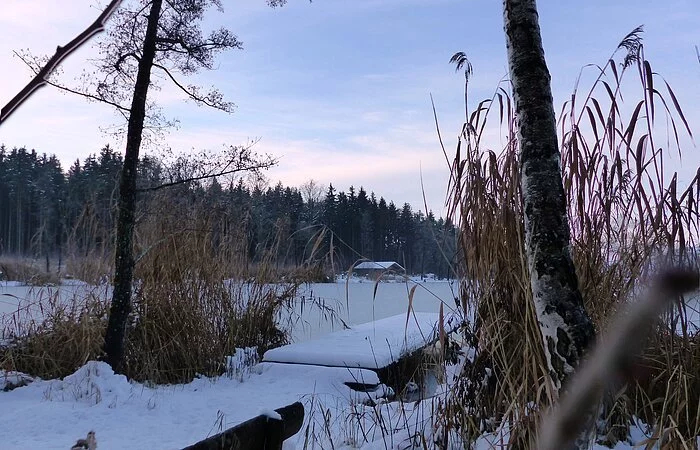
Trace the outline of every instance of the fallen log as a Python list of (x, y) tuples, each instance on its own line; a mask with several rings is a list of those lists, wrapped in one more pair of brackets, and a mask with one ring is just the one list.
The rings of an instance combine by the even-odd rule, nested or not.
[(276, 419), (270, 415), (262, 414), (239, 424), (222, 432), (187, 447), (182, 450), (281, 450), (283, 441), (297, 433), (302, 427), (304, 416), (304, 407), (299, 401), (274, 411), (280, 416)]

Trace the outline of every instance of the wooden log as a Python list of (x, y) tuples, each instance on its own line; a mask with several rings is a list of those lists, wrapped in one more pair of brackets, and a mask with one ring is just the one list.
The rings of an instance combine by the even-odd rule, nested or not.
[(182, 450), (281, 450), (283, 441), (297, 433), (302, 427), (304, 416), (304, 407), (299, 401), (289, 405), (275, 410), (281, 417), (281, 421), (264, 415), (260, 415), (239, 424), (222, 432), (187, 447)]

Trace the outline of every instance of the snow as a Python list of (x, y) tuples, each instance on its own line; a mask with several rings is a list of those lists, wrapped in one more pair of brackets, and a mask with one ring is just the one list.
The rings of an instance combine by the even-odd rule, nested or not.
[[(446, 390), (439, 393), (438, 397), (421, 402), (385, 403), (368, 406), (359, 401), (364, 394), (350, 391), (344, 383), (349, 377), (349, 371), (339, 368), (261, 363), (257, 365), (243, 381), (234, 378), (198, 379), (185, 385), (152, 387), (130, 382), (112, 372), (107, 364), (99, 362), (90, 362), (65, 380), (36, 381), (28, 386), (0, 393), (0, 446), (3, 450), (36, 449), (66, 449), (90, 430), (95, 432), (99, 449), (149, 448), (154, 450), (182, 448), (260, 414), (276, 418), (276, 408), (298, 401), (304, 403), (306, 416), (302, 431), (285, 442), (285, 450), (302, 449), (307, 438), (316, 443), (308, 448), (330, 448), (330, 441), (337, 448), (361, 448), (365, 449), (408, 448), (418, 432), (430, 439), (432, 431), (430, 418), (438, 400), (446, 395)], [(506, 432), (482, 436), (476, 443), (475, 449), (497, 449)], [(634, 443), (646, 438), (641, 430), (633, 429)], [(632, 449), (632, 445), (618, 443), (617, 450)]]
[(267, 409), (262, 409), (259, 413), (258, 415), (261, 415), (274, 420), (282, 420), (282, 416), (277, 412), (275, 410)]
[[(687, 325), (687, 333), (694, 334), (700, 331), (700, 293), (695, 292), (688, 295), (683, 305), (682, 316), (684, 318)], [(678, 306), (673, 308), (673, 314), (676, 319), (676, 334), (683, 335), (683, 321), (679, 320), (681, 316), (678, 309)]]
[(414, 313), (393, 316), (329, 334), (321, 339), (292, 344), (269, 350), (265, 353), (263, 360), (269, 362), (318, 365), (340, 367), (353, 367), (379, 369), (397, 361), (399, 357), (417, 350), (434, 341), (437, 335), (436, 331), (439, 315), (435, 313)]
[[(413, 277), (406, 282), (382, 282), (377, 285), (365, 279), (353, 278), (332, 283), (315, 283), (301, 286), (293, 310), (283, 313), (279, 320), (280, 324), (290, 331), (294, 342), (302, 341), (319, 337), (342, 328), (341, 321), (329, 321), (326, 313), (311, 305), (311, 298), (336, 311), (338, 318), (350, 326), (405, 313), (409, 305), (409, 290), (416, 285), (411, 306), (412, 310), (419, 312), (439, 312), (440, 303), (444, 303), (445, 314), (456, 309), (456, 286), (455, 281), (424, 279)], [(59, 286), (47, 287), (36, 287), (14, 282), (0, 282), (0, 337), (4, 326), (15, 320), (40, 319), (46, 306), (56, 299), (68, 305), (74, 299), (79, 306), (92, 294), (104, 299), (111, 299), (111, 287), (107, 285), (94, 286), (75, 280), (63, 280)]]
[(0, 281), (0, 332), (5, 322), (4, 318), (17, 314), (18, 319), (32, 318), (37, 319), (41, 317), (43, 309), (53, 302), (58, 301), (64, 304), (74, 303), (78, 305), (85, 303), (90, 296), (95, 295), (106, 299), (111, 297), (111, 286), (107, 285), (96, 286), (77, 280), (62, 280), (60, 285), (54, 286), (33, 286), (13, 281)]
[[(100, 450), (137, 448), (160, 449), (179, 449), (261, 414), (271, 417), (278, 414), (273, 410), (300, 400), (305, 406), (305, 421), (301, 431), (284, 443), (285, 450), (320, 448), (407, 449), (417, 442), (415, 437), (425, 435), (429, 448), (433, 431), (431, 417), (437, 405), (449, 392), (444, 385), (438, 386), (436, 397), (418, 402), (386, 402), (391, 390), (379, 382), (376, 372), (358, 367), (352, 369), (295, 364), (255, 363), (254, 349), (240, 349), (227, 360), (230, 375), (217, 378), (199, 378), (184, 385), (156, 386), (130, 382), (102, 362), (89, 362), (71, 375), (61, 380), (29, 380), (29, 385), (0, 393), (0, 450), (67, 449), (93, 429)], [(363, 345), (376, 349), (372, 356), (387, 358), (387, 353), (379, 354), (382, 329), (394, 329), (390, 343), (382, 351), (391, 348), (389, 358), (419, 337), (404, 332), (410, 285), (398, 283), (379, 283), (375, 297), (373, 283), (310, 285), (304, 293), (323, 297), (328, 303), (341, 305), (341, 316), (356, 334), (363, 334), (368, 338)], [(450, 283), (425, 283), (415, 290), (412, 307), (425, 332), (431, 331), (442, 298), (447, 306), (454, 303)], [(298, 343), (328, 335), (334, 329), (322, 320), (322, 315), (307, 307), (302, 314), (302, 323), (289, 324)], [(28, 293), (30, 287), (0, 283), (0, 300), (11, 304), (8, 312), (27, 311), (37, 314), (48, 293), (37, 304)], [(83, 295), (93, 288), (76, 282), (70, 286), (53, 287), (51, 293), (66, 298)], [(481, 449), (499, 448), (503, 433), (481, 436), (473, 448)], [(349, 390), (347, 382), (378, 384), (377, 391), (366, 393)], [(21, 374), (0, 372), (0, 389), (25, 377)], [(328, 337), (322, 346), (327, 354), (339, 354), (348, 350), (334, 346)], [(646, 438), (641, 425), (633, 431), (633, 444)], [(355, 363), (368, 363), (367, 354), (355, 353)], [(380, 326), (358, 325), (371, 320), (380, 320)], [(632, 444), (618, 444), (617, 450), (633, 449)], [(412, 314), (409, 327), (415, 324)]]
[[(378, 401), (392, 391), (381, 383), (372, 370), (262, 363), (250, 367), (254, 359), (252, 349), (241, 349), (226, 362), (232, 376), (214, 379), (202, 378), (183, 385), (155, 387), (127, 381), (123, 376), (115, 375), (105, 363), (90, 362), (63, 380), (36, 380), (27, 386), (0, 393), (0, 449), (66, 449), (93, 429), (100, 449), (125, 448), (174, 449), (189, 445), (264, 412), (268, 414), (278, 408), (300, 400), (306, 406), (308, 423), (313, 425), (322, 415), (319, 411), (330, 411), (338, 418), (363, 411), (367, 400)], [(310, 284), (301, 294), (319, 296), (330, 305), (339, 306), (340, 317), (350, 325), (402, 313), (401, 330), (405, 325), (409, 286), (399, 283), (380, 283), (375, 292), (372, 284)], [(51, 301), (83, 300), (96, 291), (104, 298), (109, 298), (109, 288), (73, 283), (40, 288), (0, 282), (0, 317), (0, 328), (15, 314), (40, 319), (42, 309)], [(291, 324), (291, 317), (283, 318), (298, 341), (321, 336), (338, 326), (329, 324), (318, 311), (299, 303), (291, 314), (303, 319)], [(414, 293), (413, 310), (432, 312), (434, 317), (442, 298), (454, 305), (450, 283), (425, 283)], [(366, 393), (352, 391), (345, 382), (379, 385), (374, 392)], [(345, 430), (347, 421), (340, 420), (334, 424), (333, 433), (338, 436), (360, 432)], [(304, 433), (298, 433), (301, 444), (293, 440), (284, 448), (303, 448)], [(16, 380), (18, 374), (0, 374), (0, 380), (6, 380)], [(370, 411), (361, 413), (362, 420), (371, 420)], [(360, 438), (347, 436), (340, 440), (351, 440)]]
[(100, 362), (89, 362), (73, 374), (61, 380), (36, 381), (28, 386), (0, 393), (0, 447), (4, 450), (35, 448), (40, 449), (66, 449), (90, 430), (95, 430), (99, 449), (124, 448), (172, 449), (184, 447), (253, 417), (263, 412), (270, 417), (277, 415), (274, 409), (299, 401), (308, 403), (311, 397), (349, 404), (354, 395), (344, 383), (363, 375), (372, 377), (365, 372), (359, 373), (337, 368), (281, 365), (262, 363), (255, 366), (244, 380), (222, 377), (217, 379), (201, 378), (184, 385), (151, 387), (141, 384), (128, 382), (123, 376), (115, 375), (107, 364)]
[(302, 286), (299, 293), (300, 300), (296, 304), (292, 313), (280, 319), (280, 323), (290, 329), (294, 342), (300, 342), (321, 337), (344, 328), (340, 321), (329, 321), (325, 312), (312, 305), (309, 299), (333, 309), (340, 320), (349, 326), (357, 325), (401, 314), (405, 315), (409, 308), (409, 291), (416, 286), (410, 306), (412, 311), (437, 313), (442, 303), (446, 315), (456, 311), (457, 288), (455, 282), (440, 281), (416, 282), (382, 282), (376, 284), (365, 279), (355, 279), (355, 281), (340, 281), (336, 283), (318, 283)]

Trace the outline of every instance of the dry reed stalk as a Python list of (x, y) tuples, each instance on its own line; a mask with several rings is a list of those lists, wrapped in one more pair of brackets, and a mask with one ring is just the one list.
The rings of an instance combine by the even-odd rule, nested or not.
[[(644, 57), (640, 28), (625, 37), (616, 51), (624, 51), (620, 64), (613, 55), (604, 67), (594, 66), (597, 76), (585, 98), (578, 98), (576, 90), (559, 115), (563, 177), (572, 232), (572, 252), (586, 306), (599, 331), (606, 326), (612, 314), (636, 297), (651, 275), (665, 264), (699, 267), (695, 250), (700, 224), (699, 205), (700, 176), (696, 176), (683, 188), (675, 174), (668, 175), (667, 150), (681, 151), (682, 133), (692, 136), (675, 94)], [(465, 441), (502, 426), (510, 432), (510, 447), (531, 448), (540, 410), (555, 401), (546, 379), (538, 327), (531, 304), (528, 273), (525, 261), (518, 157), (516, 149), (513, 106), (506, 90), (499, 85), (492, 98), (478, 104), (461, 130), (451, 169), (451, 210), (460, 220), (459, 246), (461, 251), (462, 302), (466, 310), (474, 311), (475, 359), (467, 366), (441, 419)], [(700, 379), (685, 375), (686, 386), (659, 393), (679, 373), (697, 373), (700, 365), (691, 359), (696, 352), (697, 331), (677, 336), (673, 322), (657, 325), (641, 360), (655, 360), (647, 375), (609, 404), (606, 410), (613, 412), (604, 428), (622, 427), (624, 436), (632, 413), (643, 416), (662, 430), (672, 425), (689, 440), (700, 432)], [(496, 120), (504, 134), (501, 150), (491, 150), (483, 137), (488, 122)], [(621, 95), (634, 87), (624, 80), (636, 75), (642, 98), (627, 109)], [(681, 301), (672, 316), (677, 321), (684, 306)], [(663, 141), (671, 148), (658, 150)]]

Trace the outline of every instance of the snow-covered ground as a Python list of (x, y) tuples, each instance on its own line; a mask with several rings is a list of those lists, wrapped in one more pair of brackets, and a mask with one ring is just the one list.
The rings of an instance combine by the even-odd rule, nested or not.
[(3, 450), (16, 449), (67, 449), (90, 430), (95, 430), (99, 449), (172, 449), (181, 448), (257, 415), (266, 410), (275, 409), (300, 400), (310, 404), (312, 398), (332, 405), (349, 404), (352, 391), (342, 383), (352, 380), (354, 375), (344, 369), (295, 365), (283, 365), (262, 363), (252, 368), (251, 372), (232, 378), (198, 379), (186, 385), (153, 387), (128, 382), (125, 377), (114, 374), (106, 363), (91, 362), (64, 380), (38, 381), (9, 392), (0, 392), (0, 446)]
[[(284, 450), (360, 448), (374, 450), (423, 448), (420, 437), (424, 436), (430, 441), (433, 429), (431, 419), (437, 400), (445, 395), (444, 391), (438, 392), (436, 397), (419, 402), (391, 402), (368, 406), (362, 401), (366, 395), (351, 391), (344, 383), (360, 376), (345, 369), (313, 366), (261, 363), (234, 378), (198, 379), (186, 385), (151, 387), (129, 382), (122, 376), (115, 375), (106, 363), (91, 362), (63, 380), (35, 381), (27, 386), (7, 392), (0, 392), (0, 447), (4, 450), (19, 449), (67, 449), (90, 430), (95, 431), (99, 449), (179, 449), (266, 411), (298, 401), (304, 404), (306, 417), (301, 431), (285, 442)], [(502, 435), (483, 435), (474, 445), (475, 450), (502, 449)], [(646, 437), (640, 428), (632, 429), (633, 443), (619, 443), (615, 448), (619, 450), (631, 449)]]
[[(233, 358), (235, 369), (231, 375), (215, 379), (201, 378), (185, 385), (153, 387), (131, 382), (116, 374), (104, 363), (90, 362), (64, 380), (37, 380), (24, 387), (2, 393), (5, 379), (12, 381), (13, 374), (0, 375), (0, 450), (25, 449), (67, 449), (90, 430), (95, 430), (99, 449), (174, 449), (181, 448), (259, 414), (298, 401), (305, 403), (306, 417), (301, 432), (285, 442), (285, 449), (322, 448), (405, 449), (422, 447), (416, 436), (426, 436), (430, 442), (432, 427), (431, 419), (438, 399), (446, 394), (444, 385), (439, 387), (435, 398), (420, 402), (364, 404), (368, 396), (350, 390), (344, 383), (361, 379), (369, 384), (377, 382), (373, 372), (303, 365), (262, 363), (246, 368), (235, 362), (244, 358), (242, 352)], [(339, 283), (310, 285), (302, 294), (322, 299), (340, 311), (340, 316), (349, 326), (406, 313), (413, 284), (397, 283), (381, 283), (377, 286), (370, 282)], [(331, 325), (321, 320), (323, 315), (307, 304), (304, 310), (300, 304), (290, 318), (301, 313), (302, 321), (296, 321), (292, 331), (297, 342), (314, 339), (318, 347), (332, 353), (335, 349), (320, 337), (331, 331)], [(415, 311), (436, 313), (443, 299), (446, 314), (455, 303), (451, 284), (443, 282), (428, 282), (417, 286), (412, 296), (411, 305)], [(0, 312), (13, 313), (23, 308), (36, 314), (41, 312), (38, 302), (27, 300), (28, 287), (0, 284)], [(82, 295), (88, 287), (74, 282), (40, 297)], [(476, 442), (476, 449), (501, 448), (499, 436), (485, 435)], [(637, 443), (644, 438), (641, 430), (634, 428), (633, 437)], [(406, 322), (397, 319), (395, 326), (401, 331)], [(618, 444), (617, 450), (632, 448), (632, 444)]]
[[(95, 431), (100, 449), (125, 448), (173, 449), (186, 446), (256, 415), (300, 400), (305, 404), (312, 448), (325, 448), (333, 441), (333, 446), (358, 446), (367, 440), (376, 441), (398, 426), (375, 426), (376, 414), (361, 403), (368, 396), (350, 390), (343, 382), (361, 381), (372, 384), (379, 382), (374, 372), (310, 366), (262, 363), (229, 377), (214, 379), (198, 379), (186, 385), (152, 387), (129, 382), (102, 363), (91, 362), (64, 380), (37, 380), (24, 387), (0, 393), (0, 449), (66, 449), (91, 430)], [(289, 328), (296, 342), (307, 341), (342, 328), (341, 322), (326, 320), (323, 312), (311, 305), (310, 297), (334, 309), (341, 321), (350, 326), (399, 314), (405, 317), (410, 302), (413, 311), (437, 313), (444, 299), (446, 315), (455, 306), (451, 283), (431, 281), (379, 283), (352, 279), (326, 284), (313, 284), (302, 288), (299, 301), (293, 311), (287, 311), (279, 321)], [(75, 297), (79, 301), (94, 293), (109, 298), (110, 287), (97, 288), (77, 282), (69, 282), (53, 287), (33, 287), (7, 282), (0, 284), (0, 325), (15, 315), (39, 319), (45, 306), (51, 302), (68, 302)], [(285, 444), (285, 448), (303, 448), (306, 434), (300, 433)], [(399, 418), (394, 406), (383, 405), (386, 420)], [(398, 335), (406, 325), (403, 319), (395, 321)], [(356, 417), (355, 425), (348, 426), (347, 417)], [(5, 373), (5, 378), (12, 382), (13, 375)], [(385, 439), (394, 440), (393, 432)], [(334, 352), (325, 344), (325, 351)]]
[[(439, 315), (435, 313), (417, 312), (406, 314), (402, 314), (358, 325), (323, 336), (320, 340), (309, 340), (268, 350), (262, 359), (268, 362), (366, 368), (371, 369), (380, 369), (398, 361), (401, 356), (415, 352), (437, 340)], [(448, 332), (459, 325), (459, 319), (453, 316), (448, 316), (444, 325)]]
[(93, 286), (78, 280), (67, 280), (62, 280), (61, 285), (41, 286), (34, 286), (12, 281), (0, 281), (0, 333), (6, 320), (14, 315), (21, 320), (30, 319), (41, 320), (43, 310), (53, 303), (74, 304), (79, 305), (84, 304), (89, 297), (93, 295), (103, 298), (110, 298), (112, 290), (110, 285)]

